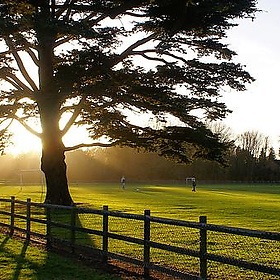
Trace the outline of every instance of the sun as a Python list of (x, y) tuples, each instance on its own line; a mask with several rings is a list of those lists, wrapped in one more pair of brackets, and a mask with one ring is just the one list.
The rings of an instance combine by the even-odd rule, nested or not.
[(12, 144), (7, 147), (6, 152), (9, 154), (17, 155), (22, 154), (37, 152), (41, 152), (42, 147), (40, 139), (29, 132), (23, 127), (20, 125), (15, 124), (11, 127), (11, 131), (13, 134), (12, 139), (11, 137)]
[[(31, 153), (41, 153), (42, 149), (41, 139), (37, 137), (26, 130), (25, 128), (20, 125), (15, 123), (10, 129), (13, 134), (12, 139), (11, 138), (12, 144), (4, 151), (8, 154), (17, 155)], [(78, 128), (74, 127), (69, 130), (69, 132), (63, 137), (63, 141), (66, 146), (73, 146), (82, 143), (90, 143), (91, 141), (88, 136), (86, 129), (82, 127)]]

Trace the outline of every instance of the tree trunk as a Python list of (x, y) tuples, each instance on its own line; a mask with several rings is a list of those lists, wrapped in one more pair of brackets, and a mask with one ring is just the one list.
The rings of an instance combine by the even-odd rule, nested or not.
[(46, 192), (45, 202), (53, 204), (66, 205), (71, 205), (73, 202), (68, 187), (65, 158), (65, 148), (62, 139), (62, 135), (59, 128), (61, 100), (60, 93), (55, 82), (54, 76), (54, 43), (57, 37), (56, 30), (57, 29), (51, 28), (53, 26), (51, 10), (49, 6), (49, 0), (43, 0), (43, 5), (38, 11), (38, 19), (36, 32), (38, 40), (39, 74), (39, 87), (40, 89), (35, 95), (38, 105), (40, 115), (42, 130), (42, 134), (41, 138), (42, 142), (42, 149), (41, 168), (45, 175), (47, 194)]
[(45, 199), (45, 203), (48, 203), (60, 205), (70, 205), (74, 204), (69, 191), (66, 173), (66, 166), (64, 152), (59, 145), (54, 144), (45, 145), (42, 151), (41, 166), (43, 172), (44, 172), (46, 180), (46, 188), (47, 190)]
[(40, 100), (40, 111), (42, 130), (42, 149), (41, 168), (45, 175), (46, 181), (46, 187), (47, 191), (46, 195), (45, 202), (53, 204), (66, 205), (71, 205), (73, 202), (69, 191), (67, 179), (67, 170), (65, 160), (65, 147), (62, 141), (62, 135), (59, 126), (59, 113), (60, 103), (55, 96), (45, 95)]

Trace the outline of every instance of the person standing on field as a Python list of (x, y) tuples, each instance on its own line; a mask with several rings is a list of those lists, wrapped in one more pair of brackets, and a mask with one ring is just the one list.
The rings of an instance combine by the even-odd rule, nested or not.
[(192, 191), (195, 192), (196, 190), (196, 181), (194, 177), (192, 180)]
[(121, 181), (122, 189), (125, 189), (125, 186), (126, 180), (124, 176), (122, 176)]

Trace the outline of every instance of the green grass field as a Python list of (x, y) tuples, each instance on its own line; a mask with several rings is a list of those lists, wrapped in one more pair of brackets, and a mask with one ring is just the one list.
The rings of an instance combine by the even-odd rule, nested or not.
[[(261, 230), (280, 232), (280, 185), (272, 184), (231, 184), (209, 185), (198, 185), (197, 192), (191, 192), (191, 186), (163, 184), (159, 185), (149, 184), (127, 184), (126, 189), (122, 190), (119, 184), (79, 184), (70, 186), (71, 193), (75, 202), (83, 206), (101, 209), (103, 205), (108, 205), (110, 210), (123, 211), (130, 213), (142, 214), (145, 209), (151, 210), (151, 216), (163, 217), (193, 221), (198, 221), (200, 215), (206, 215), (209, 223), (221, 225), (240, 227)], [(30, 197), (34, 202), (42, 202), (44, 199), (44, 189), (40, 186), (6, 186), (2, 185), (0, 188), (0, 197), (9, 197), (13, 195), (18, 199), (25, 200)]]
[(121, 278), (114, 277), (108, 274), (103, 274), (80, 263), (74, 260), (63, 257), (53, 253), (51, 253), (37, 247), (28, 245), (18, 240), (10, 238), (1, 234), (0, 235), (0, 280), (33, 280), (37, 279), (44, 280), (52, 280), (61, 279), (74, 280), (79, 279), (102, 280), (116, 280)]
[[(128, 213), (143, 214), (145, 209), (151, 210), (151, 215), (161, 217), (192, 221), (198, 221), (200, 215), (207, 215), (208, 223), (268, 231), (280, 231), (280, 185), (272, 184), (242, 184), (198, 185), (197, 192), (192, 192), (190, 186), (170, 184), (127, 184), (126, 189), (122, 190), (119, 184), (74, 184), (69, 187), (74, 200), (80, 206), (101, 209), (103, 205), (108, 205), (111, 211), (123, 211)], [(255, 258), (251, 246), (258, 252), (260, 260), (277, 266), (280, 261), (276, 251), (267, 250), (268, 243), (264, 244), (260, 243), (260, 248), (256, 249), (256, 241), (249, 238), (231, 236), (229, 240), (222, 235), (213, 235), (209, 234), (210, 242), (209, 250), (218, 252), (227, 256), (231, 255), (239, 258), (242, 251), (242, 258), (250, 260)], [(187, 231), (170, 227), (165, 228), (153, 226), (153, 237), (158, 241), (176, 245), (180, 244), (197, 250), (197, 236), (194, 231)], [(44, 202), (44, 188), (40, 186), (10, 186), (0, 185), (0, 198), (8, 198), (14, 195), (17, 199), (24, 200), (31, 198), (33, 202)], [(192, 258), (179, 259), (174, 255), (154, 249), (151, 253), (153, 261), (168, 265), (176, 260), (176, 265), (196, 274), (199, 269), (198, 262)], [(110, 226), (110, 231), (137, 237), (142, 235), (142, 226), (135, 222), (124, 222), (115, 217)], [(245, 274), (248, 279), (276, 279), (268, 277), (259, 276), (253, 273), (250, 278), (247, 271), (239, 278), (240, 271), (222, 266), (213, 265), (209, 263), (209, 270), (213, 275), (228, 276), (228, 270), (234, 277), (229, 279), (242, 279)], [(133, 254), (137, 259), (142, 253), (142, 249), (132, 244), (121, 243), (113, 240), (110, 246), (116, 253)], [(84, 228), (88, 225), (97, 229), (102, 227), (102, 220), (95, 217), (91, 219), (87, 216), (81, 216), (79, 221)], [(96, 237), (80, 235), (85, 244), (93, 244), (98, 248), (101, 243)], [(46, 279), (45, 278), (35, 278), (19, 278), (22, 279)], [(42, 251), (42, 260), (46, 253)], [(96, 279), (84, 277), (79, 279)], [(15, 268), (14, 260), (10, 260)], [(235, 244), (233, 248), (231, 243)]]

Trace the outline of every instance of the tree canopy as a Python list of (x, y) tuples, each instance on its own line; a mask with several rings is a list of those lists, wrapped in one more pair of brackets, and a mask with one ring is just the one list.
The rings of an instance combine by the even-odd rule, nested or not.
[[(16, 121), (42, 140), (42, 152), (41, 167), (46, 176), (47, 188), (46, 200), (52, 203), (67, 204), (72, 203), (67, 182), (65, 158), (65, 152), (83, 147), (96, 146), (104, 147), (125, 146), (156, 152), (160, 155), (173, 158), (183, 162), (189, 162), (192, 158), (199, 157), (222, 162), (226, 144), (204, 124), (206, 120), (220, 120), (230, 112), (219, 98), (225, 88), (242, 91), (253, 79), (243, 66), (232, 61), (235, 52), (222, 41), (228, 30), (236, 25), (234, 18), (253, 18), (257, 10), (255, 0), (120, 0), (116, 1), (102, 0), (22, 0), (18, 1), (2, 0), (0, 6), (0, 77), (2, 81), (0, 97), (0, 112), (2, 144), (7, 143), (8, 129), (12, 122)], [(93, 143), (87, 144), (82, 142), (74, 146), (65, 146), (62, 139), (72, 126), (85, 126)], [(148, 124), (141, 119), (141, 114), (146, 114), (152, 121)]]

